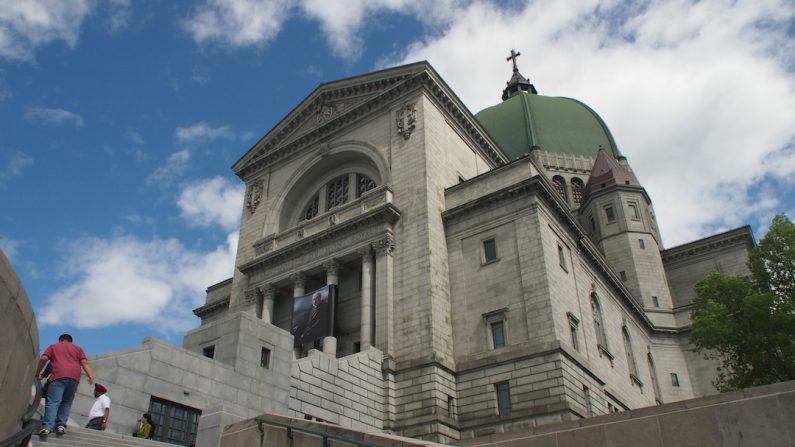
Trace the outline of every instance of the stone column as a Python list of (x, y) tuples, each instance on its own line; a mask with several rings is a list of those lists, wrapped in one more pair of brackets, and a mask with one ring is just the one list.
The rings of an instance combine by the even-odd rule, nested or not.
[(297, 297), (301, 296), (305, 294), (305, 289), (306, 275), (300, 272), (292, 275), (290, 277), (294, 284), (294, 292), (292, 296)]
[(268, 323), (272, 324), (273, 315), (275, 298), (275, 287), (271, 284), (266, 284), (260, 287), (260, 292), (263, 298), (262, 306), (261, 319)]
[(376, 310), (375, 325), (376, 329), (375, 336), (375, 347), (382, 351), (385, 357), (392, 358), (394, 349), (394, 331), (393, 276), (393, 253), (395, 245), (393, 236), (390, 231), (380, 240), (373, 244), (376, 254), (375, 264), (376, 278), (375, 306)]
[[(327, 285), (338, 285), (339, 281), (339, 269), (340, 265), (338, 261), (334, 260), (330, 260), (322, 265), (326, 269), (327, 279)], [(337, 338), (332, 336), (328, 336), (323, 338), (323, 352), (336, 357), (337, 347)], [(330, 307), (333, 303), (329, 303)], [(336, 315), (334, 315), (334, 319), (336, 319)], [(333, 320), (331, 324), (335, 324)]]
[(372, 295), (373, 273), (374, 274), (372, 252), (370, 245), (359, 250), (358, 253), (362, 258), (361, 304), (361, 313), (360, 342), (361, 350), (364, 350), (372, 345)]

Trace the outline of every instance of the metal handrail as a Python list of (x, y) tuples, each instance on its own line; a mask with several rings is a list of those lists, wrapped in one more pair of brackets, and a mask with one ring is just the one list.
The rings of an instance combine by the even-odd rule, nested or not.
[(28, 409), (20, 418), (23, 424), (23, 428), (16, 433), (5, 439), (0, 441), (0, 447), (7, 447), (27, 445), (29, 438), (31, 437), (37, 426), (31, 420), (33, 415), (40, 405), (42, 390), (41, 384), (37, 378), (34, 382), (35, 389), (34, 398), (30, 404)]

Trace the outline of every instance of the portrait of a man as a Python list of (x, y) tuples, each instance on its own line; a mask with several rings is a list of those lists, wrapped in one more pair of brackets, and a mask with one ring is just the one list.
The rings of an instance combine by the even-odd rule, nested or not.
[(295, 346), (298, 347), (331, 334), (331, 326), (333, 315), (331, 303), (333, 296), (333, 290), (332, 286), (326, 286), (308, 294), (294, 298), (292, 326), (291, 332), (294, 336)]

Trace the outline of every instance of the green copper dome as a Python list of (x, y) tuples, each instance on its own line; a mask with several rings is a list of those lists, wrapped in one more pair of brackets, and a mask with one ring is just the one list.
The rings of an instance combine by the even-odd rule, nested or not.
[(474, 116), (511, 159), (516, 159), (530, 152), (531, 147), (538, 146), (545, 151), (595, 157), (601, 147), (616, 158), (621, 154), (609, 130), (601, 118), (590, 108), (582, 102), (570, 98), (560, 97), (547, 97), (536, 94), (534, 89), (511, 89), (510, 81), (502, 103), (482, 110)]

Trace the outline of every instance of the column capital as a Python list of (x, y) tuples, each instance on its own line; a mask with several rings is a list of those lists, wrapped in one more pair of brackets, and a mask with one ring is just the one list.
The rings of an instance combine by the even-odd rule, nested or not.
[(335, 259), (330, 260), (323, 263), (323, 266), (326, 270), (327, 275), (332, 275), (337, 276), (339, 272), (340, 266), (341, 265), (339, 261)]
[(259, 288), (254, 287), (246, 290), (244, 292), (245, 303), (248, 304), (254, 303), (260, 293), (258, 289)]
[(294, 285), (297, 287), (304, 288), (307, 277), (303, 272), (299, 272), (291, 275), (290, 276), (291, 281), (293, 281)]
[(257, 287), (257, 288), (264, 299), (273, 299), (275, 295), (276, 289), (274, 285), (270, 283), (265, 283)]
[(390, 233), (386, 233), (380, 240), (374, 241), (372, 245), (374, 250), (375, 250), (381, 254), (392, 255), (395, 247), (395, 243), (394, 236)]
[(356, 253), (365, 261), (370, 260), (372, 257), (372, 247), (369, 243), (368, 245), (361, 247), (356, 250)]

